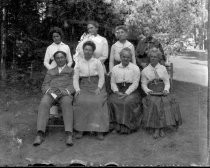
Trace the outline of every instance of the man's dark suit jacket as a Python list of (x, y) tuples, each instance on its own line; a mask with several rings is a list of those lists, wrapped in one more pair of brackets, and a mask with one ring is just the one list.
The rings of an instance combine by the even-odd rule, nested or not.
[(66, 65), (59, 75), (58, 67), (56, 67), (52, 69), (48, 70), (43, 83), (42, 86), (42, 91), (44, 95), (48, 89), (53, 88), (57, 88), (61, 90), (59, 91), (63, 91), (66, 92), (65, 88), (66, 89), (71, 93), (74, 93), (73, 82), (73, 74), (74, 70)]
[(153, 47), (155, 47), (159, 49), (162, 54), (163, 60), (166, 61), (166, 56), (165, 58), (164, 52), (162, 46), (158, 40), (153, 37), (147, 37), (149, 38), (145, 38), (139, 41), (139, 42), (136, 49), (136, 57), (139, 58), (143, 58), (147, 57), (147, 55), (146, 51), (152, 48)]

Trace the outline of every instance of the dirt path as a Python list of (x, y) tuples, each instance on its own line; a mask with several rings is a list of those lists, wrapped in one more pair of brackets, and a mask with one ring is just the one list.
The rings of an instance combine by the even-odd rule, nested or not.
[(206, 165), (207, 161), (206, 153), (207, 149), (206, 143), (207, 143), (206, 115), (207, 111), (207, 67), (206, 54), (198, 51), (192, 51), (179, 56), (171, 57), (170, 61), (174, 63), (174, 75), (173, 90), (176, 94), (177, 99), (180, 103), (183, 121), (183, 124), (176, 133), (168, 131), (166, 137), (156, 140), (152, 139), (151, 135), (141, 129), (137, 132), (130, 135), (119, 135), (115, 133), (111, 133), (106, 136), (104, 141), (99, 141), (94, 137), (86, 136), (80, 140), (74, 140), (74, 147), (66, 147), (64, 140), (64, 134), (63, 130), (57, 129), (51, 130), (45, 141), (41, 146), (37, 147), (32, 146), (36, 131), (36, 114), (41, 95), (37, 93), (32, 94), (32, 90), (16, 85), (13, 87), (0, 87), (1, 98), (0, 102), (3, 106), (0, 107), (0, 136), (0, 166), (7, 165), (20, 165), (24, 166), (38, 164), (68, 165), (74, 160), (80, 160), (90, 165), (104, 165), (109, 162), (114, 162), (120, 165), (138, 166), (145, 165)]

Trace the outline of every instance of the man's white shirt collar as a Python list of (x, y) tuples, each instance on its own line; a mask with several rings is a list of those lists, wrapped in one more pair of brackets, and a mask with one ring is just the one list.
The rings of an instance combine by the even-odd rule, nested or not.
[(62, 67), (58, 67), (58, 70), (60, 74), (64, 68), (65, 68), (66, 64)]

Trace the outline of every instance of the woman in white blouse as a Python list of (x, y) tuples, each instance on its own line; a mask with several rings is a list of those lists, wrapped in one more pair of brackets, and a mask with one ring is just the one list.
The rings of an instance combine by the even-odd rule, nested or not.
[(120, 52), (122, 49), (127, 47), (131, 49), (132, 56), (131, 61), (132, 63), (136, 64), (135, 51), (133, 44), (128, 41), (127, 38), (127, 28), (124, 25), (118, 26), (115, 28), (116, 35), (118, 39), (118, 41), (114, 44), (112, 45), (110, 54), (109, 63), (109, 71), (110, 73), (113, 67), (121, 62), (120, 56)]
[(114, 129), (118, 132), (127, 134), (137, 130), (140, 125), (142, 112), (141, 109), (141, 99), (140, 95), (137, 90), (140, 78), (140, 71), (137, 65), (134, 64), (130, 62), (131, 56), (132, 58), (132, 53), (131, 49), (127, 47), (127, 48), (122, 49), (120, 53), (121, 63), (113, 67), (112, 71), (110, 72), (112, 73), (111, 78), (111, 88), (113, 92), (110, 96), (109, 100), (110, 114), (110, 129)]
[(109, 116), (107, 102), (107, 94), (104, 85), (104, 72), (102, 64), (100, 60), (93, 58), (93, 54), (96, 47), (92, 41), (88, 41), (83, 44), (84, 57), (77, 62), (75, 66), (75, 71), (73, 81), (73, 85), (76, 91), (74, 105), (74, 128), (77, 132), (76, 134), (76, 138), (81, 138), (84, 131), (92, 132), (96, 132), (97, 136), (100, 140), (104, 139), (103, 133), (108, 132), (109, 128)]
[(94, 42), (96, 46), (96, 48), (93, 54), (93, 57), (99, 59), (104, 67), (105, 73), (106, 71), (104, 64), (105, 61), (108, 57), (108, 43), (106, 38), (101, 36), (98, 34), (99, 24), (95, 21), (88, 21), (87, 26), (88, 34), (83, 34), (83, 35), (80, 40), (76, 48), (76, 52), (73, 58), (76, 63), (80, 58), (84, 58), (83, 45), (86, 41), (90, 41), (90, 40)]
[(182, 122), (179, 106), (174, 97), (170, 94), (169, 93), (170, 87), (169, 76), (165, 66), (162, 65), (158, 63), (160, 58), (162, 57), (162, 54), (159, 49), (155, 48), (153, 48), (149, 50), (148, 55), (150, 60), (150, 64), (145, 68), (143, 69), (142, 74), (141, 83), (142, 81), (142, 88), (147, 95), (143, 100), (143, 118), (142, 123), (145, 128), (151, 128), (155, 131), (154, 132), (153, 138), (157, 138), (165, 135), (164, 128), (168, 127), (169, 126), (173, 126), (176, 128), (183, 123)]
[(54, 56), (53, 58), (54, 53), (58, 51), (62, 51), (66, 53), (67, 55), (68, 66), (71, 67), (72, 63), (72, 59), (70, 50), (69, 46), (65, 44), (61, 41), (62, 39), (63, 33), (61, 29), (57, 27), (54, 27), (50, 32), (51, 37), (52, 35), (53, 43), (49, 46), (47, 47), (44, 59), (44, 65), (48, 70), (56, 67), (56, 62), (54, 60)]

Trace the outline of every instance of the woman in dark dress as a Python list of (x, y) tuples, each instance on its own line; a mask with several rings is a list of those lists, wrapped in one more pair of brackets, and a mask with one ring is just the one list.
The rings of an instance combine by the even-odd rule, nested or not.
[(155, 47), (159, 49), (162, 55), (160, 60), (158, 61), (163, 65), (164, 65), (166, 60), (166, 55), (165, 57), (164, 51), (161, 44), (158, 40), (153, 37), (152, 30), (148, 27), (144, 27), (143, 32), (145, 38), (141, 39), (138, 43), (137, 47), (136, 48), (136, 59), (137, 65), (138, 65), (140, 69), (144, 69), (149, 63), (148, 51), (152, 48)]
[(113, 67), (112, 71), (110, 72), (112, 73), (111, 78), (111, 88), (113, 92), (110, 96), (109, 98), (110, 116), (110, 120), (111, 128), (109, 129), (115, 129), (117, 132), (122, 133), (130, 133), (138, 129), (139, 126), (141, 121), (141, 98), (139, 93), (137, 90), (140, 78), (140, 71), (137, 65), (134, 64), (130, 62), (132, 55), (131, 49), (127, 47), (127, 48), (122, 49), (120, 53), (121, 63)]

